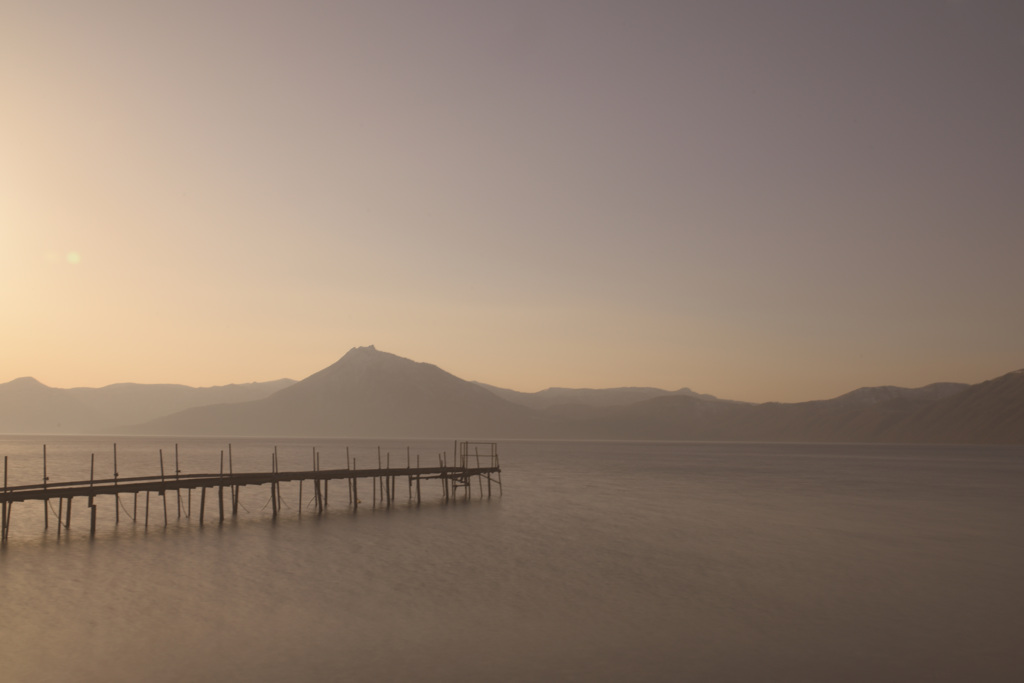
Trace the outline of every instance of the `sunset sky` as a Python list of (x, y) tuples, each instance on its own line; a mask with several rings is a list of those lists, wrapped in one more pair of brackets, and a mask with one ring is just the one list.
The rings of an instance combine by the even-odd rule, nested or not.
[(827, 398), (864, 385), (978, 382), (1024, 366), (1024, 1), (936, 0), (588, 2), (529, 1), (177, 2), (2, 2), (0, 11), (0, 383), (28, 375), (56, 388), (130, 382), (207, 385), (306, 377), (361, 344), (437, 365), (463, 378), (530, 392), (547, 387), (659, 386), (752, 401)]

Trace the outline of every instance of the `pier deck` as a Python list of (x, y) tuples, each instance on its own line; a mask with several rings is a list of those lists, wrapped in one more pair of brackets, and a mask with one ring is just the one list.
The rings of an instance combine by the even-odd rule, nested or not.
[(162, 450), (160, 454), (161, 475), (49, 482), (46, 472), (44, 445), (43, 483), (14, 486), (7, 486), (7, 456), (4, 460), (4, 483), (0, 493), (0, 542), (7, 542), (13, 504), (41, 500), (44, 504), (44, 529), (49, 527), (50, 501), (59, 501), (60, 511), (55, 515), (58, 528), (70, 528), (72, 501), (76, 498), (86, 498), (91, 512), (90, 533), (95, 534), (97, 496), (114, 496), (115, 520), (119, 521), (122, 495), (133, 495), (133, 510), (138, 510), (138, 493), (145, 493), (145, 522), (148, 528), (150, 494), (155, 493), (163, 498), (164, 525), (167, 523), (166, 493), (178, 494), (179, 517), (181, 512), (180, 492), (199, 489), (201, 493), (199, 521), (205, 523), (206, 490), (217, 490), (219, 522), (225, 519), (224, 491), (229, 491), (230, 515), (238, 515), (239, 490), (243, 487), (269, 485), (272, 513), (276, 517), (283, 503), (279, 484), (298, 481), (300, 497), (304, 481), (313, 484), (312, 503), (320, 513), (328, 505), (328, 484), (332, 481), (346, 481), (347, 505), (356, 511), (360, 504), (358, 481), (371, 479), (373, 507), (379, 503), (389, 507), (395, 502), (398, 479), (407, 479), (410, 500), (421, 502), (421, 481), (426, 480), (441, 480), (444, 501), (472, 498), (473, 481), (477, 483), (480, 497), (490, 497), (495, 483), (501, 495), (501, 472), (496, 443), (488, 442), (456, 442), (455, 463), (449, 465), (447, 454), (438, 456), (438, 465), (421, 466), (417, 455), (415, 467), (408, 455), (405, 468), (384, 464), (378, 451), (377, 468), (359, 469), (353, 457), (345, 468), (319, 469), (319, 452), (313, 451), (313, 470), (279, 471), (276, 448), (272, 456), (270, 472), (234, 472), (229, 448), (228, 471), (224, 472), (223, 451), (221, 455), (221, 471), (217, 473), (181, 474), (175, 462), (175, 475), (164, 474)]

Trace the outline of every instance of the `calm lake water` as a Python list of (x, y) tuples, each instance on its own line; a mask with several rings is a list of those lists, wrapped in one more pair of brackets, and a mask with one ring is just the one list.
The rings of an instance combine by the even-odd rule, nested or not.
[[(44, 531), (42, 502), (15, 505), (12, 538), (0, 554), (0, 680), (7, 681), (617, 681), (1024, 681), (1024, 448), (981, 447), (508, 441), (500, 443), (504, 496), (444, 505), (438, 482), (424, 483), (424, 504), (373, 510), (363, 485), (359, 512), (351, 513), (342, 483), (331, 487), (329, 510), (319, 517), (292, 485), (282, 487), (286, 508), (276, 522), (270, 519), (269, 487), (243, 489), (243, 512), (221, 525), (209, 500), (205, 527), (198, 526), (198, 494), (194, 494), (192, 519), (177, 519), (176, 499), (168, 497), (170, 525), (164, 529), (162, 499), (152, 497), (149, 530), (130, 522), (131, 498), (115, 527), (112, 498), (100, 498), (100, 532), (90, 541), (86, 505), (77, 499), (70, 532)], [(0, 455), (9, 455), (11, 485), (40, 482), (45, 441), (51, 481), (88, 477), (90, 453), (96, 453), (97, 478), (112, 476), (112, 438), (0, 437)], [(361, 468), (375, 464), (377, 441), (281, 441), (281, 469), (310, 469), (315, 444), (324, 469), (344, 466), (346, 445)], [(158, 448), (173, 472), (174, 440), (117, 439), (120, 477), (159, 473)], [(217, 472), (224, 441), (178, 440), (182, 472)], [(273, 442), (235, 439), (232, 449), (235, 470), (268, 470)], [(397, 465), (420, 453), (425, 465), (452, 442), (379, 442)]]

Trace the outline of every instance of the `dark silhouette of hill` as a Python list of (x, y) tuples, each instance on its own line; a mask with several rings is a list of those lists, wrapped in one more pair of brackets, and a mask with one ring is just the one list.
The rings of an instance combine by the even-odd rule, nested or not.
[(553, 432), (543, 416), (499, 398), (482, 387), (458, 378), (433, 365), (410, 360), (369, 347), (353, 348), (334, 364), (263, 400), (239, 404), (221, 405), (192, 409), (142, 425), (137, 429), (148, 433), (242, 435), (383, 437), (512, 437), (532, 434), (549, 435)]
[(893, 386), (862, 387), (830, 400), (844, 403), (848, 406), (877, 404), (896, 399), (923, 400), (927, 401), (945, 398), (961, 391), (971, 385), (964, 383), (943, 382), (930, 384), (919, 388), (905, 388)]
[(536, 409), (544, 410), (564, 406), (570, 411), (580, 406), (591, 407), (603, 407), (629, 404), (656, 397), (676, 395), (692, 396), (712, 400), (718, 400), (714, 396), (707, 394), (699, 394), (685, 387), (674, 392), (658, 388), (646, 387), (625, 387), (600, 389), (580, 388), (550, 388), (531, 393), (515, 391), (481, 383), (476, 383), (508, 401)]
[(48, 387), (30, 377), (23, 377), (0, 385), (0, 433), (42, 434), (71, 434), (87, 432), (104, 419), (102, 413), (65, 390)]
[(99, 389), (52, 389), (26, 377), (0, 386), (0, 431), (11, 433), (88, 433), (118, 425), (110, 416), (145, 415), (147, 411), (172, 410), (189, 401), (196, 401), (184, 409), (158, 418), (154, 412), (128, 432), (166, 435), (482, 438), (528, 438), (716, 440), (798, 442), (903, 442), (1024, 443), (1024, 370), (975, 385), (940, 383), (912, 389), (889, 386), (860, 388), (829, 400), (754, 404), (723, 400), (686, 389), (675, 392), (639, 387), (608, 389), (551, 389), (531, 394), (467, 382), (437, 367), (376, 350), (373, 346), (352, 349), (335, 363), (303, 380), (199, 389), (170, 385), (113, 385)]
[(1024, 444), (1024, 370), (1018, 370), (994, 379), (970, 386), (959, 392), (931, 403), (895, 424), (883, 435), (886, 440), (904, 442), (936, 442)]
[(788, 441), (877, 441), (890, 421), (898, 419), (928, 403), (926, 398), (913, 399), (902, 396), (875, 402), (852, 400), (847, 396), (826, 400), (786, 404), (780, 403), (751, 404), (721, 401), (710, 401), (690, 396), (669, 396), (655, 398), (624, 406), (611, 407), (583, 419), (579, 425), (581, 433), (592, 432), (603, 438), (686, 440)]
[(628, 405), (605, 408), (601, 413), (578, 420), (573, 435), (625, 439), (718, 440), (797, 442), (906, 442), (929, 443), (1024, 443), (1024, 370), (976, 385), (941, 383), (915, 389), (876, 387), (860, 389), (833, 399), (795, 403), (744, 404), (682, 396), (660, 397)]
[(717, 399), (687, 390), (679, 392), (640, 388), (601, 390), (556, 389), (530, 394), (466, 382), (430, 364), (419, 363), (368, 347), (353, 349), (335, 364), (260, 401), (196, 408), (143, 425), (139, 430), (150, 433), (185, 434), (382, 437), (446, 437), (707, 440), (825, 442), (959, 441), (981, 443), (1024, 443), (1024, 414), (1021, 372), (974, 386), (941, 382), (914, 389), (888, 386), (862, 388), (832, 399), (794, 403), (751, 404)]
[(115, 433), (125, 426), (146, 421), (191, 407), (217, 403), (254, 400), (265, 397), (296, 382), (289, 379), (199, 388), (170, 384), (115, 384), (100, 388), (79, 388), (65, 389), (48, 387), (31, 378), (22, 378), (0, 385), (0, 433), (69, 433)]
[(147, 421), (192, 407), (224, 403), (246, 402), (263, 398), (294, 384), (295, 380), (281, 379), (273, 381), (194, 388), (184, 385), (119, 383), (96, 389), (90, 388), (76, 388), (67, 390), (105, 415), (107, 425), (129, 425)]

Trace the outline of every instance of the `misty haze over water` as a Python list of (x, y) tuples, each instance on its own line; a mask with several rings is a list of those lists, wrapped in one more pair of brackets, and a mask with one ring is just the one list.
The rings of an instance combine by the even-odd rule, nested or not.
[[(330, 509), (322, 517), (299, 507), (297, 488), (284, 487), (285, 512), (272, 522), (265, 488), (243, 489), (243, 513), (219, 527), (208, 506), (206, 526), (177, 518), (172, 497), (168, 530), (152, 507), (149, 532), (124, 520), (114, 529), (111, 498), (100, 499), (100, 533), (91, 543), (83, 504), (66, 537), (43, 531), (41, 503), (16, 504), (12, 540), (0, 554), (0, 591), (4, 620), (0, 649), (4, 680), (160, 681), (389, 680), (509, 681), (536, 680), (610, 681), (641, 680), (1018, 681), (1024, 676), (1018, 641), (1024, 630), (1024, 496), (1024, 464), (1021, 447), (739, 444), (511, 441), (500, 443), (505, 496), (443, 506), (439, 488), (424, 487), (424, 505), (372, 511), (366, 493), (358, 515), (346, 508), (345, 488), (332, 488)], [(112, 438), (47, 438), (51, 481), (88, 476), (89, 452), (97, 452), (97, 476), (109, 476)], [(308, 469), (312, 446), (319, 448), (323, 469), (344, 465), (346, 445), (369, 466), (378, 441), (278, 441), (282, 469)], [(0, 455), (11, 456), (11, 484), (37, 483), (41, 476), (41, 436), (0, 439)], [(121, 477), (158, 472), (157, 448), (172, 458), (174, 442), (135, 438), (117, 443)], [(217, 471), (222, 440), (181, 438), (182, 472)], [(267, 469), (274, 443), (252, 439), (233, 443), (235, 469)], [(453, 444), (421, 441), (379, 443), (403, 464), (407, 445), (429, 459)]]

